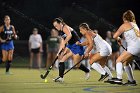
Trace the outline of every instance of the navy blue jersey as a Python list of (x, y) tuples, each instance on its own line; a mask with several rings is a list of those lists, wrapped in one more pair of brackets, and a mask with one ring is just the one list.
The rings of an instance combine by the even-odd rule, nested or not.
[(12, 40), (13, 30), (12, 26), (10, 24), (10, 28), (8, 30), (4, 24), (4, 30), (5, 31), (1, 32), (1, 38), (5, 40)]
[(6, 26), (4, 26), (4, 31), (0, 33), (2, 39), (8, 41), (6, 42), (1, 44), (1, 49), (3, 50), (10, 51), (8, 50), (13, 50), (14, 48), (13, 39), (12, 41), (13, 29), (12, 27), (11, 24), (9, 29), (6, 28)]
[[(69, 39), (68, 44), (73, 44), (77, 42), (78, 41), (80, 41), (80, 38), (75, 30), (72, 30), (71, 32), (72, 36), (70, 40)], [(66, 37), (66, 35), (62, 30), (60, 34), (62, 37), (63, 38), (65, 39)], [(64, 27), (64, 26), (63, 25), (63, 27)]]

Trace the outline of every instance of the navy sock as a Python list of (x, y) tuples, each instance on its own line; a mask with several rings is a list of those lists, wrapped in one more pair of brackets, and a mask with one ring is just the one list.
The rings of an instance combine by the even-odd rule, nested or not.
[(82, 64), (81, 64), (79, 68), (81, 70), (85, 72), (86, 73), (88, 73), (90, 71), (87, 67)]
[(9, 70), (11, 66), (11, 61), (7, 61), (6, 64), (6, 72), (9, 72)]
[(63, 77), (63, 76), (65, 69), (65, 63), (64, 62), (60, 62), (59, 65), (59, 75), (62, 79)]

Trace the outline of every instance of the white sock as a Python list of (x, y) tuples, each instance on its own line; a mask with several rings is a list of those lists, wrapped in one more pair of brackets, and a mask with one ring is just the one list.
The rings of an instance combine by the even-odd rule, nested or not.
[(116, 65), (117, 78), (120, 79), (122, 79), (123, 69), (123, 64), (120, 62), (119, 61)]
[(124, 66), (125, 71), (127, 74), (128, 80), (132, 82), (133, 80), (134, 82), (133, 71), (130, 65), (130, 64), (128, 66)]
[(112, 60), (109, 59), (108, 62), (108, 67), (112, 69)]
[(59, 61), (57, 60), (56, 59), (55, 66), (58, 70), (59, 66), (58, 68), (59, 64)]
[(93, 63), (91, 66), (91, 67), (101, 74), (104, 75), (105, 75), (105, 71), (99, 63)]
[(73, 63), (71, 57), (69, 60), (68, 58), (69, 66), (68, 68), (72, 68), (73, 67)]
[(109, 77), (107, 78), (112, 79), (113, 77), (113, 76), (110, 70), (106, 65), (104, 68), (104, 69), (109, 75)]
[(89, 58), (87, 61), (87, 67), (91, 72), (91, 67), (89, 62)]

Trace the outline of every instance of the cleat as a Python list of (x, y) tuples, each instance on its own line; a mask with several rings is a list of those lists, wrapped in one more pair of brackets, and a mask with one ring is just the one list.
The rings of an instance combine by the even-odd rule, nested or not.
[(109, 80), (112, 81), (114, 81), (119, 78), (113, 78)]
[(13, 75), (13, 73), (9, 72), (5, 72), (6, 75)]
[(55, 82), (62, 82), (60, 83), (64, 82), (64, 79), (60, 77), (59, 79), (58, 77), (52, 80)]
[(100, 79), (97, 81), (102, 81), (110, 75), (107, 73), (104, 74), (106, 75), (101, 75)]
[(107, 79), (109, 80), (104, 81), (104, 83), (112, 83), (113, 82), (112, 79)]
[(127, 80), (129, 81), (123, 84), (125, 86), (136, 86), (137, 85), (135, 80), (131, 82), (132, 81)]
[(114, 78), (110, 80), (111, 82), (109, 83), (114, 84), (122, 85), (123, 83), (122, 84), (122, 79)]

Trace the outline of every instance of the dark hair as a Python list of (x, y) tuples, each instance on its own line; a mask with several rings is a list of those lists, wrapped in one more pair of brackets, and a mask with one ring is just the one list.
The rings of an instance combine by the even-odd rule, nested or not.
[(60, 23), (65, 24), (65, 23), (61, 17), (57, 17), (59, 18), (55, 18), (53, 21), (53, 23), (56, 22), (60, 24)]
[(4, 17), (4, 21), (7, 17), (11, 18), (10, 17), (9, 15), (5, 15)]
[(124, 19), (130, 22), (135, 22), (136, 23), (135, 17), (134, 13), (130, 10), (127, 10), (125, 13), (124, 11), (123, 18)]
[(90, 30), (89, 25), (86, 23), (82, 23), (79, 25), (79, 29), (81, 27), (87, 30)]

